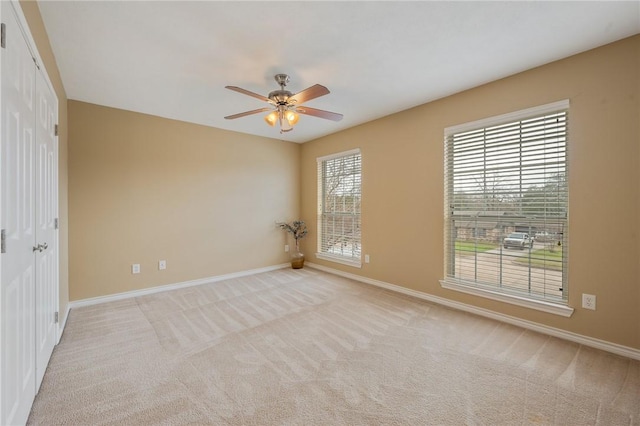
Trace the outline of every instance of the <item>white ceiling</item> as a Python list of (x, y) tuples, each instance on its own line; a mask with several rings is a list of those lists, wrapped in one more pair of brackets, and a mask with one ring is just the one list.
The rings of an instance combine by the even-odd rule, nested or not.
[[(63, 80), (67, 98), (245, 133), (297, 142), (304, 142), (639, 33), (640, 33), (640, 1), (614, 2), (610, 1), (430, 2), (337, 2), (105, 1), (40, 1), (39, 6)], [(345, 114), (339, 123), (303, 115), (293, 131), (283, 135), (263, 122), (264, 113), (226, 121), (223, 116), (268, 106), (259, 100), (223, 88), (232, 84), (263, 95), (278, 88), (272, 76), (284, 72), (292, 77), (287, 89), (295, 93), (316, 83), (329, 87), (331, 94), (309, 101), (304, 105)]]

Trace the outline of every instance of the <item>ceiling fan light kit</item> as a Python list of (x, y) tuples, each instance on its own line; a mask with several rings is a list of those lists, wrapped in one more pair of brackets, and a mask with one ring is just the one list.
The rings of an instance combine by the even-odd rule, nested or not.
[(281, 133), (286, 132), (293, 130), (293, 126), (299, 121), (299, 114), (292, 110), (285, 109), (284, 107), (278, 106), (277, 110), (271, 112), (264, 117), (265, 122), (270, 126), (275, 126), (278, 122), (280, 125)]
[(293, 94), (285, 88), (290, 79), (288, 75), (284, 74), (276, 74), (274, 77), (275, 81), (280, 85), (280, 89), (270, 92), (267, 98), (263, 96), (235, 86), (226, 86), (226, 88), (261, 100), (270, 104), (272, 108), (267, 107), (236, 114), (224, 117), (227, 119), (234, 119), (267, 111), (271, 111), (264, 118), (265, 122), (272, 127), (279, 123), (281, 133), (290, 132), (299, 120), (300, 114), (313, 116), (334, 121), (339, 121), (343, 118), (342, 114), (311, 108), (301, 105), (302, 103), (330, 93), (328, 89), (321, 85), (317, 84), (306, 89), (296, 94)]

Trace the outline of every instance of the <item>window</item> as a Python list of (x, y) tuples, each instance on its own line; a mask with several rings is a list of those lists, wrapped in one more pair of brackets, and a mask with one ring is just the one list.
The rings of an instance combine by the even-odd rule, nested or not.
[(525, 300), (522, 304), (538, 309), (535, 302), (530, 306), (527, 301), (541, 301), (562, 305), (567, 303), (567, 228), (568, 198), (567, 177), (568, 100), (486, 120), (445, 129), (445, 227), (446, 276), (442, 286), (487, 296), (500, 295), (497, 299), (506, 301)]
[(360, 218), (361, 208), (361, 157), (360, 150), (356, 149), (334, 155), (318, 158), (318, 250), (317, 257), (357, 267), (361, 267), (361, 222)]

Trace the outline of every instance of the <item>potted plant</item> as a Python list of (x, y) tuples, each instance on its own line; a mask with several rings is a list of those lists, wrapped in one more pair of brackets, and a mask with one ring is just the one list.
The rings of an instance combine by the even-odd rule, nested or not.
[(283, 223), (279, 224), (280, 228), (283, 229), (292, 235), (295, 240), (295, 250), (291, 251), (291, 264), (293, 269), (299, 269), (303, 267), (304, 263), (304, 254), (300, 252), (299, 244), (299, 240), (303, 238), (307, 235), (308, 231), (305, 222), (301, 220), (296, 220), (291, 223)]

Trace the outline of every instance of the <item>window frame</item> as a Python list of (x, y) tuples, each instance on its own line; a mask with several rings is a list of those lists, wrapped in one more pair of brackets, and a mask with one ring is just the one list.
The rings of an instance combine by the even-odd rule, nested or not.
[[(316, 257), (320, 259), (358, 268), (362, 268), (362, 253), (361, 218), (362, 214), (361, 210), (362, 190), (362, 154), (360, 148), (353, 149), (316, 158), (317, 164), (317, 232), (317, 248)], [(323, 251), (323, 239), (325, 232), (323, 225), (323, 220), (326, 214), (324, 210), (325, 188), (326, 182), (324, 172), (325, 165), (327, 161), (343, 158), (352, 156), (359, 156), (359, 164), (360, 176), (359, 183), (360, 211), (355, 215), (357, 223), (357, 227), (360, 231), (360, 235), (357, 241), (359, 248), (359, 256), (347, 256)]]
[[(574, 309), (568, 306), (568, 230), (569, 226), (568, 201), (568, 188), (566, 191), (567, 201), (566, 205), (567, 211), (564, 219), (554, 219), (564, 224), (562, 242), (563, 246), (562, 271), (562, 298), (547, 298), (509, 288), (503, 288), (501, 283), (490, 284), (477, 279), (464, 279), (456, 276), (455, 263), (451, 261), (454, 256), (452, 229), (456, 220), (465, 219), (465, 216), (457, 216), (453, 214), (450, 205), (453, 194), (453, 159), (449, 159), (449, 138), (460, 133), (476, 131), (497, 126), (504, 125), (551, 114), (567, 111), (567, 119), (566, 127), (568, 135), (568, 114), (570, 103), (568, 99), (543, 105), (445, 128), (444, 133), (445, 174), (444, 215), (445, 234), (444, 239), (444, 278), (440, 282), (443, 288), (483, 297), (567, 317), (571, 316)], [(564, 161), (565, 179), (568, 179), (568, 161), (569, 141), (567, 136), (564, 149), (565, 157)], [(499, 260), (502, 262), (502, 253)], [(531, 277), (528, 284), (531, 286)], [(475, 251), (476, 256), (480, 252)]]

